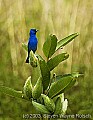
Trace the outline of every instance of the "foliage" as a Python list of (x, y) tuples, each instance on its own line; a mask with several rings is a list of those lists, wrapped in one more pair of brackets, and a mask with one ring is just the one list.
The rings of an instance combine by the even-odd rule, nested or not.
[[(62, 101), (62, 97), (64, 97), (63, 93), (64, 93), (72, 87), (75, 83), (80, 74), (76, 73), (60, 75), (55, 76), (55, 80), (53, 82), (53, 77), (54, 77), (51, 73), (52, 70), (59, 64), (63, 61), (64, 61), (70, 56), (66, 53), (62, 53), (57, 55), (58, 56), (52, 57), (52, 56), (60, 47), (64, 46), (74, 39), (74, 38), (78, 36), (77, 32), (59, 41), (57, 41), (57, 37), (54, 35), (49, 35), (43, 46), (43, 52), (47, 59), (47, 61), (43, 59), (40, 55), (35, 55), (31, 50), (30, 57), (30, 65), (34, 68), (39, 67), (41, 72), (39, 77), (35, 85), (33, 87), (33, 84), (31, 80), (31, 76), (27, 79), (24, 86), (22, 91), (17, 91), (10, 88), (4, 86), (0, 86), (0, 92), (7, 93), (5, 94), (11, 95), (15, 97), (21, 98), (26, 100), (32, 102), (33, 106), (37, 109), (40, 114), (45, 114), (43, 113), (50, 114), (65, 114), (68, 104), (67, 99), (66, 99)], [(23, 48), (27, 51), (27, 45), (23, 44), (22, 43)], [(60, 107), (59, 111), (57, 111), (58, 107)], [(56, 100), (53, 99), (56, 98)], [(50, 77), (53, 76), (52, 78)], [(42, 101), (43, 99), (43, 103)]]

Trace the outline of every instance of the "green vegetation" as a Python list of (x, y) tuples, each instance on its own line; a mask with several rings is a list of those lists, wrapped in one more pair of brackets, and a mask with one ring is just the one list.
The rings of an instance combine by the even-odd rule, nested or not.
[[(66, 91), (65, 96), (69, 101), (68, 109), (66, 114), (89, 114), (93, 117), (93, 102), (92, 104), (93, 98), (93, 43), (92, 38), (93, 40), (93, 31), (92, 26), (93, 22), (92, 15), (92, 9), (93, 7), (92, 0), (86, 1), (88, 0), (70, 0), (72, 1), (66, 0), (48, 0), (50, 1), (36, 0), (32, 1), (30, 0), (26, 1), (24, 0), (14, 1), (16, 0), (11, 1), (1, 0), (0, 3), (0, 61), (0, 86), (6, 86), (6, 88), (0, 87), (0, 91), (5, 92), (10, 87), (10, 91), (14, 89), (13, 94), (11, 92), (11, 96), (15, 96), (17, 94), (19, 98), (10, 97), (0, 92), (0, 120), (18, 120), (22, 118), (26, 114), (36, 113), (36, 111), (33, 107), (32, 103), (28, 101), (25, 96), (26, 100), (22, 99), (18, 99), (21, 97), (22, 93), (20, 92), (23, 88), (26, 79), (31, 75), (31, 80), (34, 86), (39, 77), (40, 72), (37, 72), (40, 68), (36, 67), (31, 69), (30, 65), (25, 64), (25, 60), (28, 53), (22, 48), (22, 43), (26, 43), (28, 39), (29, 33), (30, 28), (38, 28), (39, 30), (37, 36), (39, 41), (37, 53), (40, 55), (38, 59), (43, 59), (46, 61), (41, 62), (41, 67), (48, 61), (47, 65), (50, 66), (49, 70), (48, 75), (50, 70), (52, 74), (56, 72), (56, 79), (58, 79), (66, 73), (70, 73), (77, 72), (85, 74), (82, 78), (81, 76), (78, 81), (72, 89)], [(56, 49), (56, 53), (54, 55), (52, 52), (49, 54), (49, 58), (52, 54), (52, 58), (56, 58), (53, 60), (47, 59), (45, 57), (48, 53), (44, 56), (42, 49), (43, 47), (43, 43), (45, 42), (45, 38), (51, 33), (56, 35), (59, 41), (66, 36), (71, 34), (77, 32), (81, 34), (76, 38), (76, 40), (70, 43), (64, 47), (64, 41), (62, 46), (60, 46), (60, 42), (56, 44), (63, 49)], [(58, 61), (62, 61), (61, 56), (62, 53), (63, 58), (66, 57), (64, 61), (58, 65), (56, 59), (57, 54), (59, 57)], [(74, 80), (71, 86), (76, 82)], [(46, 85), (45, 87), (46, 89), (47, 83), (42, 83)], [(55, 76), (52, 80), (55, 81)], [(34, 66), (37, 66), (36, 62)], [(56, 43), (56, 38), (54, 42)], [(53, 51), (55, 49), (54, 45)], [(68, 54), (70, 55), (68, 59)], [(56, 102), (56, 104), (60, 104)], [(48, 83), (49, 82), (47, 78)]]
[[(58, 49), (63, 46), (63, 42), (65, 45), (75, 38), (76, 37), (78, 37), (73, 34), (71, 35), (61, 40), (60, 39), (60, 44), (58, 48), (59, 41), (58, 43), (57, 41), (57, 37), (54, 35), (49, 35), (43, 46), (43, 52), (47, 58), (47, 61), (43, 59), (40, 55), (38, 55), (36, 56), (31, 50), (30, 57), (30, 61), (29, 65), (30, 65), (34, 68), (40, 68), (36, 70), (38, 70), (41, 71), (39, 75), (39, 77), (35, 85), (34, 86), (32, 80), (31, 76), (26, 79), (25, 84), (22, 91), (20, 91), (20, 92), (4, 86), (0, 86), (0, 92), (2, 92), (9, 95), (30, 101), (41, 117), (43, 120), (43, 114), (56, 115), (54, 114), (58, 113), (57, 115), (61, 114), (63, 115), (65, 114), (67, 110), (68, 103), (67, 101), (65, 104), (65, 99), (63, 98), (62, 97), (62, 96), (65, 91), (70, 89), (75, 83), (80, 74), (77, 73), (71, 74), (58, 75), (56, 78), (56, 74), (54, 77), (54, 73), (52, 76), (51, 72), (55, 67), (63, 61), (67, 59), (69, 56), (62, 53), (52, 58), (52, 56)], [(22, 44), (23, 48), (28, 52), (26, 44)], [(60, 107), (60, 108), (57, 112), (58, 107)], [(64, 102), (66, 107), (62, 107), (64, 106)], [(76, 36), (72, 38), (71, 36)], [(55, 77), (55, 81), (53, 80), (54, 78)], [(35, 78), (33, 75), (33, 79)], [(63, 99), (63, 103), (62, 101), (61, 99)], [(65, 39), (65, 41), (63, 40)], [(57, 46), (57, 50), (56, 49)], [(43, 103), (42, 101), (43, 99)], [(25, 118), (27, 118), (26, 116)], [(56, 99), (58, 100), (55, 100)]]

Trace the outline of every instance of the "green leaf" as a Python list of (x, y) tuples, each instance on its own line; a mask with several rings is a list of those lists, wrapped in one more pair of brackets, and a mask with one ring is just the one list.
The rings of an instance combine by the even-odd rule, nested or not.
[(69, 82), (68, 86), (63, 89), (63, 92), (65, 92), (69, 90), (69, 89), (73, 87), (76, 82), (76, 79), (72, 79), (70, 83)]
[(40, 76), (36, 83), (33, 89), (32, 94), (32, 95), (34, 99), (38, 99), (40, 96), (43, 90), (42, 82), (42, 78)]
[(47, 63), (48, 66), (50, 71), (54, 69), (59, 63), (67, 59), (69, 56), (67, 53), (62, 53), (58, 55), (53, 58), (50, 59)]
[(60, 75), (56, 76), (56, 80), (60, 80), (61, 78), (68, 77), (72, 77), (73, 78), (70, 83), (69, 83), (67, 87), (66, 86), (64, 90), (63, 88), (63, 92), (65, 92), (74, 86), (74, 84), (75, 84), (78, 77), (82, 75), (80, 74), (76, 72), (77, 73), (68, 74)]
[(18, 91), (8, 87), (4, 86), (0, 86), (0, 92), (1, 92), (10, 96), (19, 98), (24, 99), (30, 101), (32, 100), (30, 100), (25, 96), (26, 95), (21, 92), (23, 91)]
[(56, 50), (60, 49), (59, 48), (64, 46), (70, 42), (76, 37), (80, 34), (76, 33), (73, 33), (75, 34), (72, 34), (64, 38), (57, 43), (57, 44)]
[(23, 90), (24, 94), (30, 99), (32, 96), (32, 89), (31, 76), (30, 77), (29, 76), (25, 82), (25, 84)]
[(67, 85), (63, 90), (63, 92), (65, 92), (71, 88), (73, 87), (76, 82), (77, 78), (83, 75), (84, 74), (79, 74), (78, 72), (74, 72), (76, 73), (68, 74), (60, 75), (56, 76), (55, 80), (57, 81), (65, 77), (72, 77), (73, 78), (69, 84), (68, 83), (68, 87)]
[(60, 75), (56, 76), (56, 80), (60, 80), (63, 76), (64, 77), (72, 76), (72, 74), (62, 74), (64, 75)]
[(21, 98), (22, 100), (22, 91), (17, 91), (11, 88), (3, 86), (0, 86), (0, 92), (7, 94), (11, 96)]
[(72, 79), (77, 78), (83, 75), (84, 74), (77, 73), (79, 72), (75, 72), (70, 74), (65, 74), (56, 76), (56, 80), (60, 80), (62, 77), (66, 77), (70, 76), (74, 78)]
[(38, 59), (36, 55), (34, 54), (32, 50), (30, 52), (30, 65), (33, 67), (37, 67), (38, 63)]
[(68, 87), (67, 85), (63, 90), (63, 92), (65, 92), (74, 86), (74, 84), (75, 84), (78, 77), (82, 75), (78, 73), (71, 73), (73, 74), (68, 74), (60, 75), (56, 76), (56, 79), (57, 81), (65, 77), (72, 77), (73, 78), (69, 84), (68, 83)]
[(69, 84), (72, 80), (73, 78), (71, 76), (65, 77), (59, 78), (61, 79), (51, 84), (50, 89), (48, 95), (51, 99), (52, 98), (62, 93), (63, 91)]
[(54, 115), (62, 114), (61, 113), (62, 107), (61, 98), (59, 96), (56, 100), (55, 104), (55, 108)]
[(24, 43), (22, 43), (22, 47), (27, 51), (28, 51), (28, 46)]
[(44, 101), (44, 103), (46, 107), (49, 111), (53, 113), (55, 109), (55, 104), (53, 100), (46, 95), (42, 94), (41, 95)]
[(40, 60), (39, 62), (41, 71), (42, 78), (43, 90), (46, 90), (49, 84), (50, 80), (50, 72), (46, 62), (44, 60)]
[(57, 37), (54, 35), (49, 35), (49, 36), (45, 42), (43, 46), (43, 51), (46, 57), (49, 58), (54, 54), (57, 44)]
[(37, 111), (38, 111), (42, 114), (50, 114), (50, 113), (45, 106), (41, 104), (34, 101), (32, 101), (33, 106), (35, 107)]
[(39, 54), (35, 54), (39, 61), (42, 60), (44, 60)]
[(64, 77), (72, 76), (73, 78), (71, 82), (69, 84), (63, 91), (64, 92), (68, 90), (73, 87), (76, 82), (77, 78), (83, 75), (84, 74), (80, 74), (78, 72), (70, 74), (69, 74)]

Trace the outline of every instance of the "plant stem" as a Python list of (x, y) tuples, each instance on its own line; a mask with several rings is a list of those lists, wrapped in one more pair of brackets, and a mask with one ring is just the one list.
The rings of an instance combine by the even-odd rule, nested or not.
[(47, 63), (49, 60), (49, 58), (47, 58)]

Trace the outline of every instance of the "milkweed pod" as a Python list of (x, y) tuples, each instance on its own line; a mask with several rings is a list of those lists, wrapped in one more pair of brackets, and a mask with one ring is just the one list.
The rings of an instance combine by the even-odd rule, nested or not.
[(33, 89), (32, 94), (32, 95), (34, 99), (38, 99), (41, 95), (41, 94), (43, 91), (42, 78), (43, 77), (39, 77), (39, 78), (36, 83), (36, 84)]
[(32, 50), (30, 53), (30, 63), (32, 67), (37, 67), (38, 63), (38, 59), (34, 53), (33, 52)]
[(34, 101), (32, 101), (33, 106), (35, 107), (37, 111), (38, 111), (42, 114), (49, 114), (50, 113), (45, 106), (41, 104)]
[(44, 103), (46, 107), (49, 111), (53, 113), (55, 109), (55, 104), (53, 100), (47, 96), (43, 94), (41, 94), (42, 98), (44, 99)]
[(26, 96), (30, 99), (32, 96), (32, 89), (31, 76), (29, 77), (28, 78), (25, 83), (23, 91)]

